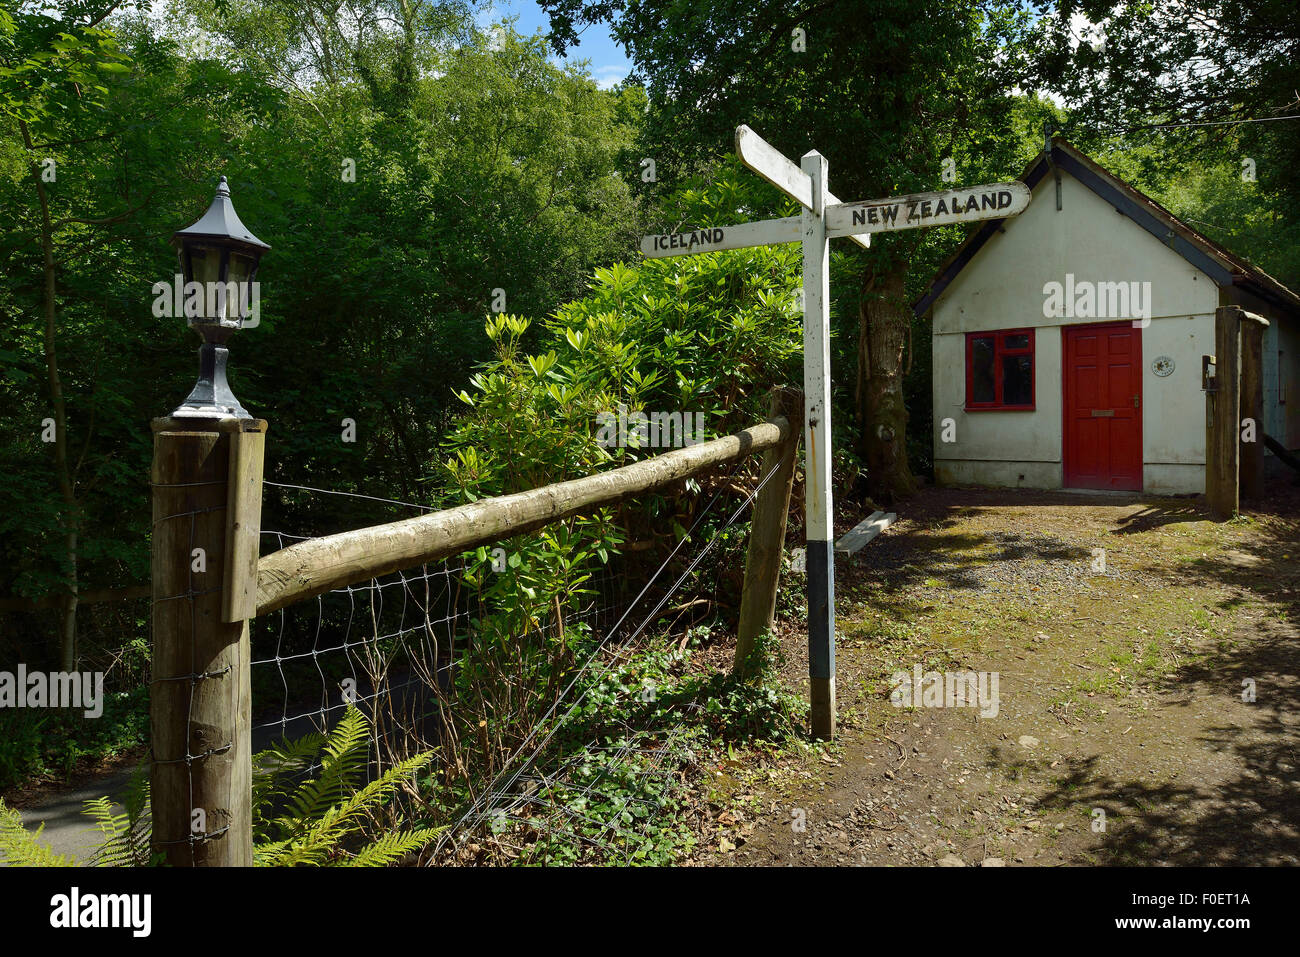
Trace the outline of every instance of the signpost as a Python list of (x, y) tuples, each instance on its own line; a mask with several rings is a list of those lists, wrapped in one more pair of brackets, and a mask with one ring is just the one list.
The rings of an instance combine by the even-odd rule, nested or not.
[(804, 333), (806, 572), (807, 577), (811, 721), (813, 735), (827, 740), (835, 735), (834, 584), (834, 541), (831, 478), (829, 287), (829, 239), (843, 237), (868, 248), (871, 233), (1003, 218), (1023, 212), (1031, 198), (1030, 188), (1018, 182), (959, 188), (876, 200), (843, 203), (827, 190), (827, 161), (817, 151), (808, 152), (797, 166), (746, 126), (736, 130), (735, 147), (742, 163), (802, 206), (802, 215), (739, 225), (644, 237), (640, 248), (647, 257), (656, 258), (798, 241), (803, 245)]

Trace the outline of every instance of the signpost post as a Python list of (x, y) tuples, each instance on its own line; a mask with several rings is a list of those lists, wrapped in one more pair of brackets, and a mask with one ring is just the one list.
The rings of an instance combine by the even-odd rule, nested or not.
[(827, 160), (814, 150), (802, 157), (801, 167), (812, 183), (811, 205), (803, 207), (805, 452), (806, 579), (807, 583), (811, 734), (826, 741), (834, 738), (836, 719), (834, 640), (834, 539), (831, 482), (832, 456), (830, 422), (829, 248), (825, 215), (829, 194), (826, 186)]
[(834, 637), (834, 541), (831, 475), (829, 312), (829, 239), (843, 237), (868, 248), (872, 233), (1003, 218), (1023, 212), (1031, 198), (1030, 188), (1018, 182), (974, 186), (874, 200), (843, 203), (827, 190), (827, 161), (817, 151), (808, 152), (797, 166), (745, 125), (736, 130), (735, 148), (743, 164), (802, 206), (802, 215), (739, 225), (644, 237), (640, 248), (647, 257), (658, 258), (797, 241), (803, 245), (806, 563), (808, 608), (811, 731), (816, 738), (833, 739), (836, 727)]

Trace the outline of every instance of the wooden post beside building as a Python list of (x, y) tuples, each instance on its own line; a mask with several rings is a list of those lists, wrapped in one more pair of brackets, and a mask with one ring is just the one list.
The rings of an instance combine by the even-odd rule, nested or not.
[(1217, 308), (1215, 327), (1215, 391), (1209, 396), (1210, 412), (1207, 418), (1206, 498), (1212, 514), (1220, 520), (1231, 518), (1239, 509), (1240, 389), (1240, 310), (1230, 306)]
[(1240, 419), (1253, 421), (1253, 430), (1239, 429), (1242, 433), (1240, 447), (1240, 499), (1255, 500), (1262, 494), (1264, 452), (1263, 435), (1264, 431), (1263, 376), (1263, 335), (1267, 321), (1246, 312), (1241, 323), (1241, 360)]
[(1215, 325), (1214, 388), (1207, 396), (1206, 497), (1211, 513), (1219, 520), (1230, 518), (1239, 511), (1241, 497), (1252, 498), (1261, 493), (1263, 462), (1264, 412), (1262, 382), (1262, 351), (1263, 331), (1269, 324), (1267, 319), (1235, 305), (1217, 308)]

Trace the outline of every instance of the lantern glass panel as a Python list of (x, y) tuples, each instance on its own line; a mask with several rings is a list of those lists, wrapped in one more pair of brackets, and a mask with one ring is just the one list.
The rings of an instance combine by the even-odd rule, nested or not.
[(186, 281), (193, 281), (203, 284), (206, 289), (207, 284), (219, 281), (222, 254), (223, 250), (216, 246), (206, 246), (195, 243), (190, 243), (186, 245), (192, 274), (186, 277)]
[(231, 250), (227, 275), (231, 298), (228, 302), (226, 313), (227, 318), (240, 319), (248, 317), (253, 300), (252, 279), (257, 267), (257, 258), (240, 251)]

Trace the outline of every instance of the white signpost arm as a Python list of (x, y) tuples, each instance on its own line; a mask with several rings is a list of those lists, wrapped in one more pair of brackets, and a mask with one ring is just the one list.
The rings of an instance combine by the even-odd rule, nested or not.
[(785, 218), (729, 226), (704, 228), (687, 232), (645, 236), (641, 242), (641, 252), (648, 258), (658, 258), (787, 243), (799, 242), (802, 237), (802, 220), (799, 215)]
[[(736, 128), (735, 147), (737, 155), (745, 166), (805, 208), (812, 206), (812, 186), (807, 173), (764, 140), (745, 124)], [(846, 233), (846, 237), (865, 248), (870, 247), (870, 236)], [(838, 205), (841, 201), (827, 190), (826, 205)]]
[(1027, 207), (1032, 197), (1030, 189), (1020, 181), (966, 187), (880, 199), (837, 204), (832, 196), (826, 212), (827, 233), (830, 238), (1003, 218), (1019, 214)]
[(831, 477), (829, 286), (829, 242), (826, 234), (825, 211), (828, 202), (826, 158), (813, 150), (802, 158), (801, 165), (811, 184), (811, 203), (803, 208), (805, 452), (806, 556), (806, 580), (808, 596), (809, 659), (811, 728), (814, 738), (832, 739), (835, 731), (834, 594), (834, 542)]

